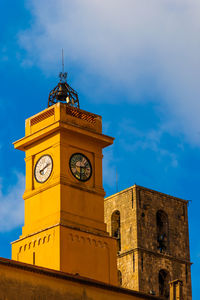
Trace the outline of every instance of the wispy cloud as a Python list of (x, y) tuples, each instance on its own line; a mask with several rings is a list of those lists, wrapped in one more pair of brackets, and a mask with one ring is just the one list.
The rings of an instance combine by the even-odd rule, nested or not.
[[(131, 120), (126, 119), (121, 122), (118, 134), (119, 136), (119, 142), (122, 148), (126, 151), (131, 153), (137, 150), (149, 150), (156, 153), (158, 161), (164, 158), (168, 160), (171, 167), (178, 167), (178, 160), (176, 152), (172, 148), (168, 147), (162, 145), (162, 141), (163, 137), (167, 132), (165, 127), (161, 127), (158, 129), (140, 130), (135, 127)], [(123, 135), (126, 130), (127, 135)], [(177, 147), (180, 148), (178, 144)], [(131, 137), (131, 140), (128, 138)]]
[(15, 185), (11, 186), (6, 194), (3, 194), (2, 190), (2, 186), (0, 184), (0, 232), (3, 232), (11, 230), (16, 227), (22, 224), (23, 223), (24, 213), (24, 202), (22, 198), (23, 192), (24, 192), (25, 178), (23, 174), (17, 173), (16, 172), (17, 181)]
[[(200, 7), (200, 0), (151, 0), (117, 0), (91, 0), (76, 0), (72, 1), (60, 0), (55, 1), (51, 0), (37, 1), (32, 0), (28, 2), (34, 19), (30, 28), (19, 34), (20, 45), (27, 51), (27, 55), (24, 59), (23, 64), (32, 62), (47, 71), (58, 69), (58, 58), (60, 58), (60, 49), (64, 46), (68, 64), (79, 66), (85, 74), (94, 74), (104, 79), (98, 86), (104, 82), (124, 90), (124, 101), (159, 100), (158, 106), (163, 115), (163, 121), (174, 130), (182, 132), (189, 141), (200, 146), (200, 120), (199, 116), (200, 106), (200, 86), (199, 82), (200, 74), (200, 19), (199, 15)], [(109, 96), (102, 100), (109, 101)]]
[(112, 148), (108, 148), (104, 150), (103, 168), (103, 176), (104, 184), (105, 184), (110, 187), (114, 187), (114, 186), (116, 183), (116, 161), (115, 161)]

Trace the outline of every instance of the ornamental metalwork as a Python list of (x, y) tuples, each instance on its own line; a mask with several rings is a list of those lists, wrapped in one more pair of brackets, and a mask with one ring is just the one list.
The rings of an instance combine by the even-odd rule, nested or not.
[(62, 72), (59, 74), (60, 80), (57, 86), (51, 91), (50, 90), (48, 101), (48, 107), (49, 107), (57, 103), (58, 102), (64, 103), (69, 106), (72, 106), (77, 108), (81, 107), (79, 105), (78, 93), (72, 88), (70, 86), (67, 82), (67, 73)]

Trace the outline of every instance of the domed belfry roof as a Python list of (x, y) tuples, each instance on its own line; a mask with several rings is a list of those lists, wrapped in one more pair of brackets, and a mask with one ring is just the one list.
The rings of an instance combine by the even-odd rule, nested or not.
[(48, 101), (48, 107), (49, 107), (57, 103), (58, 102), (64, 103), (68, 106), (72, 106), (77, 108), (81, 107), (79, 105), (78, 93), (72, 88), (70, 86), (67, 82), (67, 73), (65, 72), (66, 73), (61, 72), (59, 75), (60, 79), (59, 83), (57, 85), (54, 89), (50, 91)]

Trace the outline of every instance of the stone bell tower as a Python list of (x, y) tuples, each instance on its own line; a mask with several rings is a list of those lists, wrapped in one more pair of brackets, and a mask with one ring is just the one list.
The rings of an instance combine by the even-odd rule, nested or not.
[(107, 233), (104, 221), (104, 197), (105, 193), (102, 184), (102, 149), (113, 143), (113, 138), (102, 134), (102, 122), (101, 117), (80, 109), (78, 95), (66, 82), (66, 74), (61, 73), (61, 79), (57, 86), (50, 92), (48, 104), (48, 108), (26, 120), (25, 137), (15, 142), (13, 147), (25, 152), (26, 174), (26, 188), (23, 196), (25, 203), (25, 216), (22, 234), (18, 240), (12, 243), (12, 259), (27, 263), (83, 276), (114, 285), (118, 285), (116, 259), (116, 241)]
[(107, 228), (111, 235), (116, 238), (118, 247), (118, 271), (120, 280), (123, 287), (163, 297), (169, 300), (170, 292), (169, 282), (183, 282), (182, 295), (184, 300), (191, 300), (191, 268), (189, 245), (187, 201), (149, 189), (136, 185), (111, 196), (105, 199), (105, 221), (107, 224)]

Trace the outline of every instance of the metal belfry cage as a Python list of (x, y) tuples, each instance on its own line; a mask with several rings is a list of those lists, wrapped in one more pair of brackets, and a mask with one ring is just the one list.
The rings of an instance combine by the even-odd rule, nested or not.
[(65, 72), (66, 73), (61, 72), (59, 75), (60, 79), (59, 83), (57, 85), (49, 94), (48, 103), (48, 107), (57, 103), (57, 102), (61, 102), (67, 104), (65, 105), (72, 106), (78, 108), (80, 107), (79, 104), (78, 94), (74, 89), (70, 87), (66, 80), (67, 78), (67, 73)]

